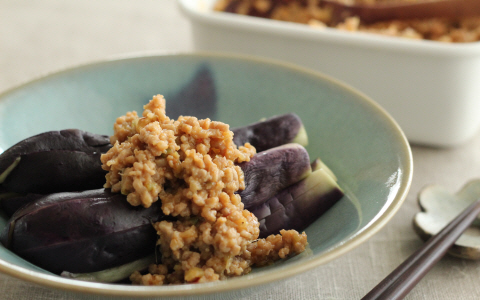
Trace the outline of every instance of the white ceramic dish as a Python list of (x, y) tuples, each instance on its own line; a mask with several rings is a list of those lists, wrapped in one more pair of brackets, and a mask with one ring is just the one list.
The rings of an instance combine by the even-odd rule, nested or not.
[(480, 129), (480, 85), (477, 81), (480, 76), (480, 43), (456, 44), (447, 44), (438, 42), (413, 40), (362, 33), (352, 33), (329, 28), (315, 29), (306, 25), (211, 11), (215, 0), (178, 0), (179, 6), (191, 22), (195, 50), (221, 51), (236, 52), (275, 58), (291, 62), (329, 74), (359, 89), (377, 101), (397, 120), (410, 142), (438, 146), (455, 146), (464, 143)]

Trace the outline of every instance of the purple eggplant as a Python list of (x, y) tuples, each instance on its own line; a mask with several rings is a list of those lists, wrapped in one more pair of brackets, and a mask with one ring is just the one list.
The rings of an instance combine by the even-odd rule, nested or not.
[(311, 164), (312, 171), (315, 171), (319, 169), (323, 169), (335, 182), (338, 180), (336, 176), (333, 172), (320, 158), (316, 158)]
[(101, 189), (81, 192), (70, 192), (53, 194), (39, 199), (24, 206), (11, 217), (6, 226), (0, 234), (0, 241), (9, 249), (18, 255), (42, 268), (57, 274), (64, 271), (76, 273), (95, 272), (127, 263), (148, 255), (154, 252), (157, 236), (152, 224), (164, 218), (159, 202), (147, 209), (140, 207), (133, 207), (126, 200), (124, 195)]
[(15, 211), (26, 203), (48, 194), (60, 192), (89, 190), (104, 187), (106, 171), (101, 169), (100, 155), (112, 147), (108, 136), (95, 134), (75, 129), (69, 129), (60, 131), (51, 131), (36, 135), (21, 141), (8, 149), (0, 155), (0, 208), (10, 216)]
[(5, 191), (23, 194), (30, 193), (47, 194), (62, 191), (78, 191), (99, 188), (103, 186), (106, 172), (101, 169), (100, 155), (108, 150), (111, 146), (108, 136), (94, 134), (75, 129), (46, 132), (26, 139), (13, 146), (0, 155), (0, 184)]
[[(165, 218), (161, 210), (161, 201), (157, 202), (148, 209), (130, 206), (123, 195), (115, 194), (103, 189), (89, 191), (52, 194), (29, 203), (13, 215), (0, 235), (0, 242), (17, 254), (38, 266), (57, 274), (81, 274), (76, 276), (94, 278), (107, 276), (109, 280), (113, 280), (119, 276), (110, 277), (112, 272), (119, 272), (122, 265), (130, 266), (132, 262), (154, 252), (157, 235), (151, 224)], [(251, 210), (259, 219), (262, 238), (283, 228), (301, 230), (325, 211), (343, 195), (323, 163), (317, 160), (311, 165), (322, 170), (311, 173), (309, 157), (302, 145), (290, 144), (259, 153), (259, 161), (254, 160), (244, 164), (248, 180), (256, 180), (246, 186), (255, 187), (251, 192), (253, 200), (249, 205), (256, 204)], [(284, 189), (277, 195), (258, 202), (256, 195), (265, 196), (279, 189)], [(296, 178), (301, 181), (286, 188), (279, 187), (276, 182), (294, 182)], [(269, 188), (267, 193), (262, 187), (276, 184), (276, 189)], [(308, 166), (298, 167), (298, 161), (305, 161), (302, 165)], [(261, 168), (268, 169), (267, 173), (262, 173)], [(297, 168), (305, 170), (300, 173)]]
[(238, 165), (243, 169), (245, 180), (245, 189), (239, 192), (246, 210), (259, 205), (285, 188), (303, 179), (311, 173), (310, 159), (308, 153), (304, 147), (298, 144), (293, 143), (280, 146), (264, 151), (260, 152), (253, 156), (249, 162), (244, 162)]
[(45, 196), (44, 194), (33, 194), (35, 193), (22, 194), (5, 192), (0, 194), (0, 207), (3, 212), (9, 217), (10, 217), (19, 209), (23, 206), (30, 202), (34, 201)]
[(170, 95), (166, 95), (167, 104), (166, 111), (168, 116), (172, 119), (176, 119), (180, 116), (195, 116), (200, 119), (210, 118), (211, 119), (216, 119), (217, 109), (217, 92), (214, 78), (214, 74), (210, 66), (206, 63), (198, 66), (198, 68), (189, 81), (183, 86)]
[(252, 208), (251, 211), (258, 219), (260, 224), (260, 234), (259, 238), (264, 238), (272, 234), (278, 234), (281, 229), (302, 231), (329, 209), (338, 201), (343, 197), (344, 193), (328, 170), (321, 168), (314, 171), (306, 178), (288, 187), (263, 203)]
[(256, 148), (257, 152), (261, 152), (288, 143), (297, 143), (303, 146), (308, 145), (308, 136), (300, 118), (295, 113), (289, 113), (287, 114), (275, 116), (246, 126), (232, 129), (234, 136), (233, 140), (236, 145), (239, 146), (249, 143)]
[(137, 271), (141, 272), (147, 270), (149, 266), (156, 263), (156, 254), (152, 254), (147, 256), (131, 262), (122, 265), (107, 269), (99, 271), (86, 273), (73, 273), (65, 271), (60, 274), (62, 277), (84, 281), (96, 282), (111, 283), (119, 282), (129, 277), (133, 272)]

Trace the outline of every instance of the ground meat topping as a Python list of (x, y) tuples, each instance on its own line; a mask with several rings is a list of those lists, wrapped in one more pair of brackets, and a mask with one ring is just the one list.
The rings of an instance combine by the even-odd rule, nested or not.
[[(194, 208), (206, 207), (204, 214), (210, 214), (209, 209), (217, 200), (219, 192), (223, 191), (232, 198), (234, 192), (245, 187), (240, 167), (233, 164), (249, 160), (255, 153), (255, 149), (249, 144), (237, 148), (232, 141), (233, 134), (226, 124), (209, 120), (199, 120), (194, 117), (180, 117), (177, 121), (171, 120), (165, 115), (165, 99), (157, 94), (144, 108), (143, 117), (139, 118), (135, 111), (118, 118), (114, 126), (114, 134), (111, 138), (113, 148), (101, 157), (104, 169), (108, 171), (105, 187), (127, 195), (127, 199), (131, 205), (148, 207), (161, 196), (165, 214), (180, 215), (185, 217), (191, 215), (190, 208), (184, 207), (180, 198), (185, 197), (192, 199), (199, 207)], [(188, 187), (182, 188), (182, 193), (171, 193), (164, 189), (167, 179), (174, 190), (178, 190), (178, 185), (187, 183)]]
[(165, 99), (159, 94), (146, 104), (141, 119), (135, 111), (117, 119), (111, 139), (113, 147), (101, 157), (102, 167), (107, 171), (105, 188), (127, 195), (127, 201), (134, 206), (142, 205), (147, 208), (160, 199), (163, 213), (175, 217), (175, 221), (161, 221), (153, 225), (159, 237), (157, 244), (161, 257), (161, 264), (150, 266), (148, 274), (133, 273), (130, 278), (134, 284), (153, 285), (208, 282), (249, 273), (252, 265), (264, 265), (285, 257), (302, 252), (307, 244), (306, 235), (293, 231), (286, 231), (276, 236), (270, 236), (265, 241), (257, 239), (259, 235), (259, 223), (255, 215), (244, 209), (240, 197), (236, 192), (245, 188), (243, 171), (236, 163), (247, 161), (255, 154), (255, 148), (249, 144), (237, 147), (233, 142), (233, 135), (227, 124), (206, 119), (200, 120), (194, 117), (180, 116), (177, 121), (169, 119), (165, 114)]

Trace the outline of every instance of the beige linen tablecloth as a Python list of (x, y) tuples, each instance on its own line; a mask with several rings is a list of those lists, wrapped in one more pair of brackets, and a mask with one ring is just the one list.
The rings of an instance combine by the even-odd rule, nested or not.
[[(191, 34), (188, 21), (179, 12), (174, 0), (138, 0), (134, 1), (124, 0), (0, 0), (0, 93), (42, 75), (76, 65), (127, 53), (151, 51), (183, 52), (192, 50)], [(359, 299), (419, 247), (423, 244), (412, 229), (412, 218), (419, 210), (417, 203), (417, 194), (425, 186), (431, 184), (443, 185), (453, 193), (459, 189), (469, 180), (480, 177), (480, 131), (471, 141), (451, 149), (435, 149), (413, 145), (414, 175), (411, 190), (404, 204), (392, 220), (378, 233), (368, 241), (339, 259), (276, 285), (274, 289), (265, 290), (241, 299)], [(420, 283), (406, 299), (450, 300), (457, 299), (480, 299), (480, 262), (445, 257)], [(0, 299), (76, 299), (76, 296), (62, 291), (52, 290), (0, 274)]]

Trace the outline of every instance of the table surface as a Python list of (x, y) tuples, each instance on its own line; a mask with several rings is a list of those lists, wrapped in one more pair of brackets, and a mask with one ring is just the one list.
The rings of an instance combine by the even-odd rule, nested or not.
[[(76, 65), (127, 53), (162, 52), (187, 52), (193, 50), (189, 23), (179, 11), (174, 0), (105, 0), (101, 1), (89, 0), (76, 1), (48, 0), (0, 0), (0, 92), (4, 91), (45, 74)], [(403, 206), (387, 225), (373, 237), (349, 253), (325, 265), (285, 281), (275, 287), (240, 299), (359, 299), (419, 247), (423, 244), (412, 229), (412, 219), (419, 210), (416, 197), (421, 189), (432, 184), (444, 186), (454, 194), (469, 180), (480, 178), (480, 132), (471, 140), (455, 148), (441, 149), (412, 145), (414, 172), (412, 186)], [(441, 260), (411, 292), (406, 299), (463, 299), (480, 299), (480, 293), (480, 262), (462, 260), (448, 256)], [(34, 285), (5, 275), (0, 274), (0, 299), (76, 299), (75, 295)]]

